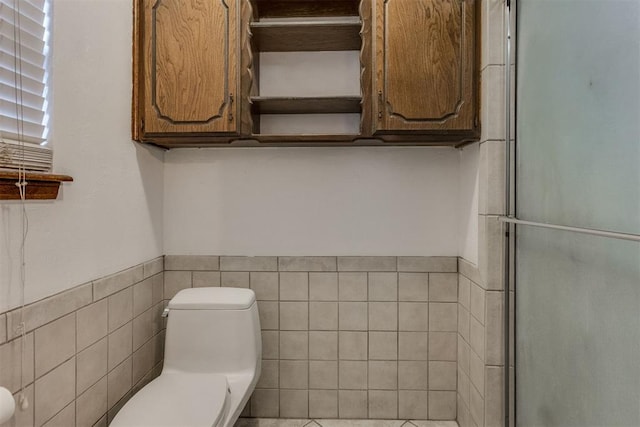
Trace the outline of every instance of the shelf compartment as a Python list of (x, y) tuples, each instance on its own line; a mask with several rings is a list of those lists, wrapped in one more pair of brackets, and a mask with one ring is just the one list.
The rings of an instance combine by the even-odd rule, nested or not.
[(260, 0), (256, 0), (255, 3), (259, 17), (287, 17), (330, 16), (358, 16), (359, 1), (355, 0)]
[(322, 114), (345, 113), (361, 113), (361, 97), (357, 96), (315, 97), (259, 97), (251, 97), (253, 114)]
[(303, 22), (299, 21), (285, 22), (280, 21), (276, 22), (262, 21), (250, 23), (256, 50), (262, 52), (324, 51), (360, 50), (361, 46), (361, 21), (357, 18), (346, 21), (313, 21)]

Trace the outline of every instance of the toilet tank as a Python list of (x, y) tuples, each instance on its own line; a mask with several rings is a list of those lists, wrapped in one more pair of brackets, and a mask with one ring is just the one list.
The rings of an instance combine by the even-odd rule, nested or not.
[(180, 291), (168, 304), (168, 318), (165, 343), (165, 354), (163, 371), (177, 371), (195, 373), (218, 373), (225, 374), (259, 372), (261, 357), (261, 331), (255, 294), (251, 289), (235, 288), (191, 288)]

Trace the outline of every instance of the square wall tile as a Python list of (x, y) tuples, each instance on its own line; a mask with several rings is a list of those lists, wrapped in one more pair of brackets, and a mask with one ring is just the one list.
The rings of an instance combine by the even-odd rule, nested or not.
[(344, 360), (367, 360), (368, 354), (367, 345), (368, 347), (368, 336), (367, 332), (353, 332), (339, 331), (339, 359)]
[(456, 361), (457, 353), (457, 333), (453, 332), (429, 332), (429, 360), (431, 361), (435, 360), (444, 361)]
[(374, 419), (398, 419), (398, 391), (387, 391), (369, 390), (369, 418)]
[(349, 389), (353, 390), (358, 389), (363, 390), (367, 389), (367, 361), (345, 361), (341, 360), (339, 363), (339, 389)]
[(398, 390), (398, 361), (368, 361), (368, 386), (369, 390)]
[(132, 331), (133, 331), (131, 322), (128, 323), (112, 333), (108, 337), (108, 364), (109, 370), (113, 369), (128, 357), (130, 357), (132, 353)]
[(70, 426), (75, 424), (75, 416), (76, 408), (75, 410), (76, 402), (74, 401), (69, 404), (43, 425), (42, 427), (49, 427)]
[(280, 330), (309, 330), (309, 306), (308, 302), (280, 302)]
[(307, 301), (309, 298), (309, 274), (305, 272), (280, 272), (280, 301)]
[(258, 309), (260, 324), (262, 330), (279, 330), (279, 303), (276, 301), (258, 301)]
[(398, 388), (401, 390), (428, 390), (428, 362), (424, 361), (398, 361)]
[(399, 332), (398, 357), (401, 360), (428, 360), (428, 340), (429, 334), (425, 332)]
[(332, 418), (334, 419), (338, 417), (338, 390), (309, 390), (309, 418)]
[(107, 387), (108, 393), (107, 399), (109, 408), (114, 408), (112, 407), (129, 392), (132, 386), (132, 359), (128, 358), (107, 375), (107, 379), (108, 383)]
[(309, 302), (309, 330), (338, 330), (338, 302)]
[(308, 389), (309, 385), (308, 381), (309, 375), (309, 362), (305, 360), (281, 360), (279, 365), (280, 377), (280, 381), (279, 385), (281, 389)]
[(334, 272), (324, 273), (311, 272), (309, 275), (309, 300), (314, 301), (338, 301), (338, 274)]
[(108, 329), (111, 333), (133, 319), (133, 295), (131, 287), (124, 290), (113, 295), (108, 298)]
[(394, 272), (385, 272), (379, 273), (373, 272), (368, 274), (368, 297), (369, 301), (397, 301), (398, 297), (398, 275)]
[(262, 360), (262, 369), (260, 373), (260, 379), (258, 380), (258, 384), (256, 384), (256, 388), (278, 388), (280, 384), (280, 363), (276, 360)]
[(221, 274), (221, 287), (244, 288), (250, 288), (250, 277), (249, 272), (236, 272), (223, 271)]
[(276, 418), (280, 416), (279, 403), (279, 389), (256, 389), (252, 395), (251, 400), (251, 415), (255, 417)]
[(221, 287), (221, 273), (218, 271), (192, 271), (192, 285), (194, 288), (203, 287)]
[(152, 306), (152, 288), (153, 282), (151, 278), (142, 281), (138, 283), (133, 286), (133, 315), (134, 317), (140, 314)]
[(398, 329), (398, 304), (395, 302), (371, 302), (369, 305), (369, 330), (374, 331), (394, 331)]
[(458, 302), (458, 273), (429, 273), (429, 301), (434, 302)]
[(457, 377), (457, 362), (437, 361), (429, 361), (429, 390), (456, 391)]
[(76, 418), (75, 422), (77, 427), (91, 427), (108, 411), (107, 402), (107, 378), (103, 376), (103, 378), (82, 394), (76, 398)]
[(133, 326), (132, 330), (133, 334), (133, 350), (136, 350), (150, 339), (151, 339), (154, 334), (158, 333), (161, 328), (160, 323), (162, 319), (161, 316), (161, 312), (156, 308), (152, 308), (135, 318), (132, 322)]
[(468, 310), (470, 310), (470, 291), (471, 281), (463, 275), (459, 275), (458, 290), (459, 299), (459, 303)]
[(250, 287), (255, 292), (257, 300), (279, 300), (279, 274), (276, 272), (250, 272)]
[(471, 350), (470, 354), (469, 377), (471, 382), (476, 388), (480, 393), (480, 395), (484, 397), (485, 384), (484, 371), (485, 365), (481, 358), (472, 351)]
[(365, 419), (368, 415), (368, 402), (367, 391), (343, 390), (339, 390), (338, 394), (339, 406), (339, 418), (344, 419)]
[(369, 360), (398, 360), (398, 332), (369, 332)]
[(317, 389), (334, 390), (338, 388), (338, 361), (315, 361), (313, 360), (309, 362), (309, 387), (312, 389)]
[(309, 360), (337, 360), (338, 356), (338, 331), (309, 331)]
[(261, 335), (262, 337), (262, 359), (279, 359), (279, 331), (262, 331)]
[(428, 396), (428, 405), (429, 419), (434, 420), (455, 420), (456, 416), (456, 391), (429, 391)]
[(339, 302), (339, 330), (353, 330), (366, 331), (368, 328), (367, 303), (363, 302)]
[(439, 332), (457, 332), (457, 308), (458, 304), (454, 303), (429, 303), (429, 330)]
[(280, 331), (280, 359), (287, 359), (308, 360), (309, 332), (305, 331)]
[(368, 297), (367, 295), (368, 291), (368, 282), (367, 273), (363, 272), (358, 272), (350, 273), (342, 272), (338, 274), (339, 290), (339, 301), (367, 301)]
[(398, 279), (399, 281), (398, 288), (399, 301), (424, 302), (428, 301), (428, 289), (429, 277), (428, 273), (398, 273)]
[(428, 331), (428, 303), (421, 303), (399, 302), (399, 314), (398, 318), (400, 331), (415, 331), (424, 332)]
[(163, 293), (164, 299), (169, 300), (175, 296), (180, 290), (192, 287), (192, 271), (164, 271), (164, 288)]
[(7, 338), (6, 314), (0, 314), (0, 344), (2, 344), (6, 342)]
[[(30, 333), (25, 336), (24, 350), (24, 358), (21, 357), (22, 351), (22, 338), (18, 338), (8, 342), (0, 346), (0, 365), (3, 369), (0, 369), (0, 384), (12, 392), (18, 391), (21, 386), (21, 373), (25, 384), (31, 383), (34, 378), (34, 334)], [(23, 364), (24, 359), (24, 373), (21, 368)]]
[(108, 342), (107, 337), (103, 339), (77, 354), (76, 359), (77, 366), (76, 367), (76, 395), (82, 393), (106, 375), (108, 371)]
[(35, 330), (35, 368), (36, 378), (40, 377), (76, 354), (76, 314), (72, 313), (64, 317)]
[(481, 324), (485, 325), (485, 290), (476, 284), (471, 281), (470, 290), (470, 314), (476, 318)]
[(76, 396), (75, 394), (76, 374), (75, 370), (76, 360), (72, 358), (36, 381), (35, 386), (35, 397), (33, 402), (35, 409), (35, 421), (36, 425), (42, 425), (48, 420), (74, 400)]
[(398, 414), (400, 419), (425, 420), (428, 418), (428, 391), (402, 390), (398, 392)]
[(308, 418), (308, 402), (309, 404), (308, 390), (280, 390), (280, 417), (287, 418)]
[(470, 315), (468, 311), (460, 305), (458, 307), (458, 332), (462, 338), (467, 341), (469, 340), (470, 326)]

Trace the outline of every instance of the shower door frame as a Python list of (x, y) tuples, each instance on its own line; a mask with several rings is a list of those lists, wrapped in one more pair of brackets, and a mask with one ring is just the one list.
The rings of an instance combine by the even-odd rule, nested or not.
[[(517, 214), (517, 137), (517, 70), (518, 66), (517, 43), (517, 0), (504, 0), (504, 24), (505, 92), (505, 136), (506, 146), (504, 163), (505, 167), (505, 214), (497, 219), (503, 224), (503, 267), (504, 292), (503, 297), (503, 322), (504, 344), (503, 419), (505, 427), (513, 427), (517, 425), (517, 372), (516, 365), (517, 355), (515, 346), (517, 333), (516, 322), (516, 301), (515, 294), (517, 290), (516, 263), (516, 246), (518, 226), (534, 227), (564, 231), (615, 239), (640, 242), (640, 234), (621, 233), (589, 228), (575, 227), (521, 220)], [(514, 37), (516, 42), (514, 47)]]

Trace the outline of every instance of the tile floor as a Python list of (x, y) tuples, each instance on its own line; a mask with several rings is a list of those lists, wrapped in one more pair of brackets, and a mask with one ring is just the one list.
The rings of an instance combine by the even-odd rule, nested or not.
[(459, 427), (456, 421), (393, 420), (365, 420), (343, 419), (280, 419), (258, 418), (240, 418), (236, 423), (234, 427)]

